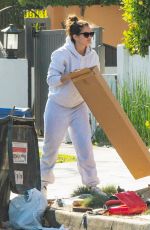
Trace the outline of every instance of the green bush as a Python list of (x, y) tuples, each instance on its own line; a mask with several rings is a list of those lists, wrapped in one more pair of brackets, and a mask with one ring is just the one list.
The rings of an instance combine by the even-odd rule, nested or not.
[(129, 51), (131, 55), (136, 54), (140, 54), (138, 55), (144, 56), (148, 54), (148, 46), (150, 46), (150, 0), (122, 0), (122, 8), (124, 12), (123, 14), (123, 18), (128, 24), (128, 30), (124, 32), (124, 40), (125, 46)]
[(92, 140), (93, 144), (98, 146), (102, 146), (106, 145), (107, 146), (111, 146), (111, 144), (108, 138), (107, 137), (107, 136), (103, 130), (100, 126), (97, 126), (97, 127), (93, 136)]

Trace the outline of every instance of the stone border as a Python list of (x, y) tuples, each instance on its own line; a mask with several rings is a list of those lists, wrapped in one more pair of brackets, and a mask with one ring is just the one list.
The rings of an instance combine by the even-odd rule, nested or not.
[[(150, 230), (150, 216), (147, 218), (143, 216), (113, 216), (91, 215), (87, 214), (88, 230)], [(85, 229), (81, 224), (84, 213), (69, 212), (67, 211), (61, 210), (57, 210), (55, 211), (56, 219), (59, 223), (64, 225), (64, 226), (70, 230), (81, 230)]]

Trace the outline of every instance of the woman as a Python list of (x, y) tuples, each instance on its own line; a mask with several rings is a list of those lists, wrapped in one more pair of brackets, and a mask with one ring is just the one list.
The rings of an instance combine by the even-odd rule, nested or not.
[(44, 114), (44, 140), (43, 153), (41, 161), (41, 170), (42, 190), (45, 189), (48, 184), (54, 182), (53, 169), (56, 161), (58, 149), (65, 135), (68, 128), (72, 142), (76, 151), (79, 171), (82, 179), (83, 184), (90, 187), (94, 190), (98, 191), (97, 185), (99, 182), (97, 175), (96, 165), (94, 160), (91, 139), (91, 132), (89, 122), (89, 118), (87, 106), (79, 93), (67, 75), (67, 74), (81, 68), (96, 66), (100, 66), (98, 55), (90, 46), (94, 34), (88, 22), (79, 19), (75, 16), (69, 16), (66, 21), (66, 30), (67, 34), (66, 43), (61, 47), (52, 53), (50, 66), (49, 66), (47, 78), (47, 82), (49, 86), (49, 92)]

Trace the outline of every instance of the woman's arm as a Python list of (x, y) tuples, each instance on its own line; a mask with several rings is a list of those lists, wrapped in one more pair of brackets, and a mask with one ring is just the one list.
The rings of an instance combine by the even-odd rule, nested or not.
[(48, 85), (51, 87), (57, 87), (65, 83), (69, 78), (67, 74), (63, 74), (65, 73), (65, 66), (67, 62), (67, 60), (66, 62), (67, 57), (64, 52), (60, 50), (57, 50), (53, 52), (51, 58), (51, 62), (48, 69), (47, 80)]

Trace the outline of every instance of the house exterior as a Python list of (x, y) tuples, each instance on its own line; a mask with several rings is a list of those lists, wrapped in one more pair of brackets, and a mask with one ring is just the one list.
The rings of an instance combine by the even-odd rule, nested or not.
[[(84, 15), (82, 18), (89, 21), (90, 22), (95, 25), (104, 28), (103, 33), (103, 43), (105, 43), (116, 47), (118, 43), (119, 44), (122, 43), (123, 33), (124, 30), (127, 29), (127, 24), (123, 21), (122, 16), (122, 10), (121, 10), (119, 5), (102, 6), (98, 5), (94, 5), (89, 7), (87, 6), (85, 9)], [(70, 14), (75, 14), (80, 17), (81, 17), (81, 8), (77, 6), (65, 7), (59, 6), (61, 7), (54, 7), (48, 6), (47, 8), (47, 12), (50, 19), (51, 29), (60, 29), (62, 28), (62, 24), (66, 17)]]

